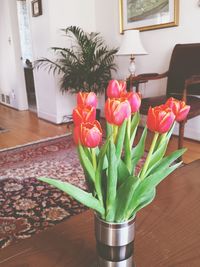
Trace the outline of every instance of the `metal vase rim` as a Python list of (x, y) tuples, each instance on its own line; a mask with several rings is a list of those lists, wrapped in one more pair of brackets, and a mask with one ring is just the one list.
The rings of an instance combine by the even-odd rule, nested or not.
[(118, 223), (112, 222), (108, 222), (104, 220), (102, 220), (99, 216), (95, 214), (95, 228), (96, 240), (106, 245), (111, 246), (123, 246), (133, 242), (135, 234), (135, 216), (130, 219), (127, 221)]

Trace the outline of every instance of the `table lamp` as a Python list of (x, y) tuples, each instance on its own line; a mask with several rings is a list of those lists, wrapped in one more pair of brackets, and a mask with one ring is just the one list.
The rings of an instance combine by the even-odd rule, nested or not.
[(139, 30), (127, 30), (129, 31), (125, 31), (123, 36), (121, 45), (119, 50), (116, 55), (124, 55), (122, 56), (129, 55), (130, 57), (130, 62), (128, 70), (129, 70), (131, 76), (133, 76), (135, 75), (136, 65), (135, 67), (135, 62), (134, 60), (136, 55), (146, 55), (147, 53), (143, 46), (141, 41), (140, 39)]

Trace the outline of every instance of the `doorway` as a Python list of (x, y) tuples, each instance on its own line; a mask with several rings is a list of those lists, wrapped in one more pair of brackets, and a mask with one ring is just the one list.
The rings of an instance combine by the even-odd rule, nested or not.
[(32, 62), (33, 58), (32, 53), (32, 49), (31, 34), (30, 30), (29, 17), (28, 8), (26, 0), (17, 0), (17, 12), (19, 24), (20, 41), (21, 47), (22, 58), (24, 70), (25, 81), (27, 97), (29, 111), (30, 110), (34, 112), (37, 112), (37, 105), (36, 98), (34, 81), (33, 68)]

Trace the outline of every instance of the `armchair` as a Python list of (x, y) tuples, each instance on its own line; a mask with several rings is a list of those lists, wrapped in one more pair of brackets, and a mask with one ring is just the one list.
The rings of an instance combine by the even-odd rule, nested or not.
[[(157, 105), (164, 104), (169, 97), (173, 97), (185, 101), (191, 108), (189, 113), (187, 119), (188, 120), (197, 116), (200, 115), (200, 98), (196, 97), (200, 94), (200, 43), (192, 43), (190, 44), (177, 44), (174, 48), (172, 54), (168, 71), (164, 73), (160, 74), (156, 73), (152, 73), (140, 74), (140, 75), (131, 77), (130, 83), (136, 87), (136, 91), (138, 92), (140, 83), (145, 83), (151, 80), (155, 80), (167, 77), (167, 86), (165, 95), (153, 97), (143, 98), (140, 111), (142, 114), (146, 115), (150, 106), (154, 107)], [(184, 130), (186, 121), (184, 121), (179, 123), (179, 129), (178, 148), (182, 148), (183, 146)]]

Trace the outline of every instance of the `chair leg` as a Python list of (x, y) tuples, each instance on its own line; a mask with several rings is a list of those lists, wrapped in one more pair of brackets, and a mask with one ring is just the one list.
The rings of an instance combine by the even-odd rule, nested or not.
[[(179, 134), (178, 145), (178, 149), (179, 149), (183, 148), (183, 144), (184, 134), (185, 123), (187, 122), (183, 121), (179, 123)], [(178, 161), (182, 161), (182, 155), (178, 160)]]

